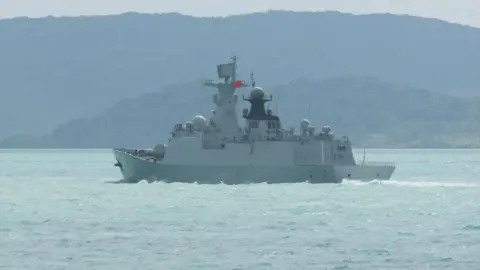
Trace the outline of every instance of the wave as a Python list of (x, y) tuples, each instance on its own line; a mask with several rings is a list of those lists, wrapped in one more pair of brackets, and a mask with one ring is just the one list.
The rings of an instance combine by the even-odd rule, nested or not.
[(480, 186), (472, 183), (450, 182), (441, 182), (419, 181), (409, 181), (387, 180), (375, 180), (371, 181), (349, 180), (343, 180), (342, 185), (352, 185), (356, 186), (375, 185), (395, 186), (398, 187), (435, 187), (458, 188), (467, 188), (478, 187)]
[[(445, 182), (423, 181), (410, 181), (388, 180), (374, 180), (370, 181), (356, 180), (350, 180), (344, 179), (340, 185), (361, 186), (378, 185), (400, 187), (426, 187), (424, 188), (433, 187), (456, 188), (473, 188), (480, 187), (480, 185), (471, 183), (453, 182)], [(105, 181), (105, 183), (112, 184), (134, 184), (136, 183), (129, 182), (125, 180), (119, 180), (115, 181)], [(135, 184), (148, 184), (149, 183), (166, 184), (165, 182), (159, 181), (150, 182), (143, 180)], [(253, 185), (267, 185), (267, 181), (262, 183), (256, 183)], [(213, 182), (210, 184), (218, 184), (229, 185), (221, 182)], [(307, 184), (306, 180), (305, 182), (291, 183), (289, 184)], [(180, 184), (188, 184), (183, 182), (174, 182)], [(333, 184), (319, 184), (322, 185), (334, 185)], [(195, 184), (200, 184), (196, 182), (192, 182)]]
[(135, 184), (126, 180), (120, 179), (121, 180), (111, 181), (105, 181), (105, 183), (110, 184)]

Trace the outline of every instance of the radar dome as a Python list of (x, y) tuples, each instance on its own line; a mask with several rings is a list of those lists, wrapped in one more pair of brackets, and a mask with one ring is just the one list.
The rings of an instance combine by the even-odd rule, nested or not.
[(201, 115), (195, 115), (197, 116), (193, 117), (192, 122), (195, 128), (200, 129), (204, 128), (205, 127), (207, 122), (206, 118)]
[(311, 124), (311, 122), (307, 119), (303, 119), (300, 124), (301, 131), (302, 130), (306, 130)]
[(253, 99), (263, 99), (263, 98), (265, 94), (263, 89), (259, 87), (257, 87), (253, 88), (250, 92), (250, 98)]

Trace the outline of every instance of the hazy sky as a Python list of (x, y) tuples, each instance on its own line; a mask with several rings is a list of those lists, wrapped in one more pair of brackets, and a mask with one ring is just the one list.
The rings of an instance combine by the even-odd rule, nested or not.
[(335, 10), (357, 14), (385, 12), (400, 14), (407, 14), (437, 18), (453, 22), (480, 27), (480, 0), (240, 0), (104, 0), (0, 0), (0, 17), (7, 18), (19, 16), (40, 17), (49, 15), (60, 16), (114, 14), (132, 11), (151, 13), (178, 12), (198, 16), (221, 16), (259, 11), (265, 11), (269, 9), (304, 10)]

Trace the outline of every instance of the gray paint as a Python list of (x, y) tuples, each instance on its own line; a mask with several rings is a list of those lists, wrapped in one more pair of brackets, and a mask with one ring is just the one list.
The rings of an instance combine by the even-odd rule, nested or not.
[[(197, 116), (183, 124), (176, 124), (172, 130), (172, 137), (167, 145), (160, 147), (155, 146), (154, 150), (114, 149), (114, 153), (126, 181), (135, 182), (142, 180), (176, 182), (218, 183), (222, 182), (234, 184), (267, 182), (272, 183), (298, 182), (325, 183), (339, 183), (344, 177), (362, 180), (389, 179), (395, 169), (394, 164), (382, 164), (372, 165), (355, 163), (351, 143), (347, 136), (336, 138), (329, 126), (324, 126), (319, 133), (307, 118), (300, 121), (300, 134), (295, 134), (292, 129), (288, 130), (281, 128), (282, 125), (271, 125), (271, 119), (281, 120), (269, 112), (271, 117), (251, 118), (245, 119), (248, 123), (243, 127), (239, 125), (236, 105), (238, 100), (235, 95), (235, 88), (231, 85), (236, 79), (236, 61), (235, 56), (232, 60), (233, 70), (229, 77), (219, 70), (220, 81), (207, 81), (205, 85), (216, 88), (218, 92), (214, 97), (215, 110), (210, 119), (206, 120), (203, 116)], [(265, 100), (264, 90), (255, 86), (250, 92), (250, 100)], [(243, 87), (249, 86), (243, 81)], [(257, 121), (254, 126), (250, 121)]]

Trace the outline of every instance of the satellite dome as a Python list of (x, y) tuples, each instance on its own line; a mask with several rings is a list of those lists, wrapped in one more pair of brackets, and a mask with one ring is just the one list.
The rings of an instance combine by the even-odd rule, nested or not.
[(259, 87), (257, 87), (253, 88), (250, 92), (250, 98), (253, 99), (263, 99), (263, 98), (265, 94), (263, 89)]
[(331, 130), (330, 126), (325, 126), (322, 128), (322, 132), (326, 134), (330, 134)]
[(197, 115), (192, 119), (191, 123), (192, 122), (195, 128), (200, 129), (204, 128), (205, 127), (207, 122), (206, 118), (201, 115)]

